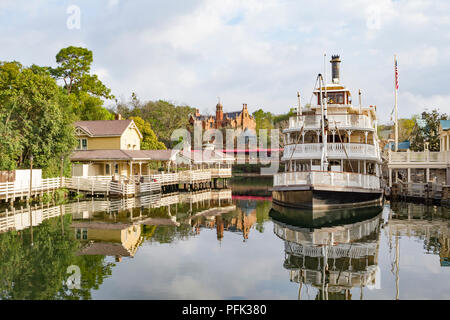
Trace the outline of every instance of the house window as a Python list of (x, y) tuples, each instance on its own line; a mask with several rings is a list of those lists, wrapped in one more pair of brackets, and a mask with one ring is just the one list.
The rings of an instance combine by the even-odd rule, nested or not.
[(118, 174), (119, 172), (119, 165), (117, 164), (115, 164), (114, 170), (115, 174)]
[(76, 239), (81, 240), (87, 240), (88, 238), (88, 230), (84, 228), (80, 228), (76, 229)]
[(87, 150), (87, 139), (83, 138), (84, 139), (79, 139), (78, 144), (78, 145), (77, 149), (80, 150)]
[(107, 164), (105, 166), (105, 173), (106, 175), (110, 175), (110, 166), (111, 165)]

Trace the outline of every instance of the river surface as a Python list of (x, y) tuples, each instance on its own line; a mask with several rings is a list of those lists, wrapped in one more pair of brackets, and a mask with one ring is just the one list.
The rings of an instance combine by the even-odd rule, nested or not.
[(450, 209), (412, 204), (386, 204), (382, 207), (364, 211), (316, 214), (273, 208), (270, 198), (240, 195), (233, 195), (231, 189), (157, 195), (133, 199), (107, 201), (101, 199), (73, 202), (61, 205), (51, 204), (0, 210), (0, 298), (5, 299), (331, 299), (450, 299), (449, 223)]

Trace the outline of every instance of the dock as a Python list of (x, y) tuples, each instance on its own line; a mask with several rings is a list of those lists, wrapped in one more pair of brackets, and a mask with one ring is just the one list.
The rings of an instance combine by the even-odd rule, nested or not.
[(71, 192), (76, 192), (91, 196), (114, 197), (125, 198), (160, 192), (176, 191), (180, 189), (188, 191), (192, 191), (219, 186), (219, 181), (222, 181), (222, 186), (226, 188), (227, 184), (226, 179), (231, 177), (231, 168), (213, 168), (209, 169), (188, 170), (172, 173), (163, 173), (128, 177), (120, 176), (90, 176), (86, 177), (78, 176), (42, 179), (37, 181), (33, 180), (32, 186), (27, 182), (21, 183), (17, 181), (0, 183), (0, 200), (12, 203), (18, 199), (22, 200), (53, 193), (57, 190), (62, 188), (66, 188)]
[(399, 182), (393, 184), (391, 188), (389, 193), (386, 194), (386, 197), (394, 201), (407, 201), (421, 203), (442, 205), (445, 206), (450, 206), (450, 185), (444, 185), (431, 182), (426, 183), (422, 183), (404, 182), (399, 181)]

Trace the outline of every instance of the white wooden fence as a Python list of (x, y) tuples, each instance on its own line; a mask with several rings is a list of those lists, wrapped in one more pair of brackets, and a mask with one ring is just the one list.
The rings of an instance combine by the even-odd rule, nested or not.
[[(163, 173), (143, 176), (121, 177), (117, 181), (113, 180), (113, 176), (98, 176), (80, 177), (74, 176), (70, 178), (58, 178), (42, 179), (40, 185), (33, 184), (31, 192), (32, 196), (52, 191), (64, 187), (74, 191), (87, 193), (92, 195), (97, 194), (128, 196), (161, 191), (161, 187), (166, 185), (183, 184), (191, 184), (211, 181), (212, 174), (217, 177), (226, 177), (231, 176), (231, 168), (216, 168), (212, 169), (205, 169), (184, 171), (175, 173)], [(30, 193), (30, 188), (29, 183), (18, 184), (17, 182), (5, 182), (0, 184), (0, 199), (10, 200), (11, 199), (28, 197)]]

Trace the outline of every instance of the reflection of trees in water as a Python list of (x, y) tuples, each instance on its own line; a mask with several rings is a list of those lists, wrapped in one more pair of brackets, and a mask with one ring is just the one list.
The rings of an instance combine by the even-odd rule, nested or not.
[(187, 238), (194, 236), (195, 234), (190, 226), (186, 224), (182, 224), (178, 227), (174, 226), (144, 226), (144, 232), (153, 229), (152, 237), (147, 239), (151, 242), (155, 242), (164, 244), (165, 243), (173, 243), (177, 241), (189, 239)]
[[(111, 274), (111, 270), (114, 264), (106, 262), (104, 256), (75, 256), (79, 248), (79, 243), (75, 238), (73, 232), (68, 232), (72, 218), (69, 214), (63, 217), (63, 224), (66, 232), (62, 233), (61, 222), (60, 218), (53, 218), (42, 222), (40, 226), (31, 228), (18, 232), (14, 231), (0, 234), (0, 299), (90, 299), (92, 289), (98, 289), (105, 277)], [(80, 267), (81, 275), (81, 289), (68, 289), (65, 284), (69, 276), (66, 269), (71, 265), (76, 265)], [(33, 237), (33, 245), (31, 245), (31, 237)]]
[(389, 224), (389, 232), (388, 236), (391, 244), (391, 235), (404, 236), (417, 239), (423, 242), (423, 248), (427, 254), (435, 254), (440, 256), (440, 264), (447, 267), (450, 255), (450, 235), (449, 229), (450, 209), (440, 206), (430, 206), (419, 204), (397, 202), (391, 203), (392, 215)]
[(262, 233), (264, 232), (264, 223), (270, 219), (269, 217), (269, 213), (271, 208), (272, 203), (269, 201), (258, 201), (256, 204), (256, 217), (257, 219), (255, 229)]

